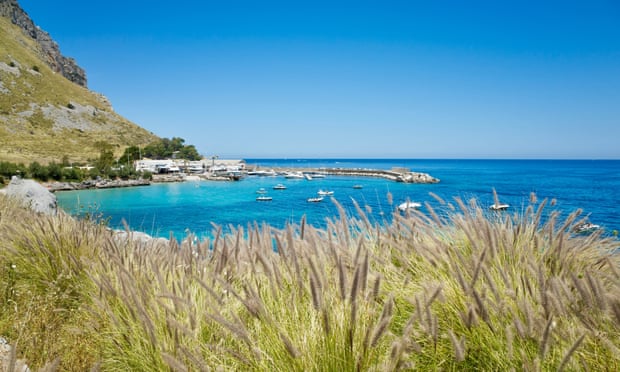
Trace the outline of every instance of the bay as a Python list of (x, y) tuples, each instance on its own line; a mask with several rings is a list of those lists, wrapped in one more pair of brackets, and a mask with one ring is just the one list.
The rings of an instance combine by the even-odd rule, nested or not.
[[(390, 169), (394, 167), (406, 167), (414, 171), (428, 173), (442, 181), (437, 184), (405, 184), (377, 178), (330, 176), (322, 179), (304, 180), (290, 180), (283, 177), (246, 177), (238, 182), (195, 181), (118, 189), (70, 191), (57, 193), (59, 206), (72, 215), (82, 217), (88, 215), (105, 219), (112, 228), (123, 228), (125, 223), (132, 229), (145, 232), (153, 236), (183, 238), (190, 232), (201, 238), (213, 236), (214, 224), (225, 228), (266, 223), (279, 229), (289, 223), (299, 223), (303, 216), (316, 227), (325, 227), (327, 218), (339, 216), (338, 206), (328, 197), (319, 203), (309, 203), (306, 199), (316, 196), (318, 190), (334, 190), (334, 198), (349, 216), (357, 216), (354, 201), (358, 203), (373, 222), (381, 223), (388, 222), (397, 205), (408, 200), (429, 204), (441, 212), (446, 209), (429, 192), (452, 204), (456, 196), (466, 201), (475, 198), (485, 209), (493, 203), (493, 189), (497, 190), (501, 202), (512, 205), (507, 213), (522, 213), (528, 205), (531, 193), (535, 193), (539, 201), (546, 198), (555, 200), (555, 205), (546, 209), (560, 211), (563, 217), (580, 207), (593, 223), (600, 224), (608, 235), (620, 229), (620, 160), (511, 160), (417, 159), (246, 159), (248, 166), (257, 166), (266, 170), (273, 167)], [(272, 201), (256, 202), (256, 191), (263, 187)], [(272, 190), (277, 183), (286, 184), (287, 190)], [(362, 185), (360, 190), (353, 185)]]

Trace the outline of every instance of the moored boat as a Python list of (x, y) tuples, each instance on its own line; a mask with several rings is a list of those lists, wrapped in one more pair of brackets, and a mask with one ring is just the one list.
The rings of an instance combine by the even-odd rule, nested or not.
[(315, 202), (320, 202), (325, 198), (321, 197), (312, 197), (307, 199), (308, 202), (312, 202), (317, 203)]
[(403, 212), (407, 211), (411, 209), (416, 209), (421, 207), (421, 203), (408, 201), (408, 202), (401, 203), (398, 207), (399, 210)]
[(593, 232), (599, 229), (601, 225), (594, 224), (589, 222), (585, 222), (575, 226), (573, 229), (574, 232), (580, 234), (585, 234)]
[(272, 197), (263, 195), (256, 197), (256, 201), (272, 201)]
[(274, 190), (285, 190), (287, 187), (285, 185), (281, 184), (278, 184), (273, 187)]
[(492, 210), (497, 211), (505, 210), (509, 208), (511, 206), (508, 204), (499, 203), (495, 203), (488, 207)]
[(320, 190), (317, 193), (318, 195), (323, 196), (330, 196), (334, 194), (334, 191), (330, 191)]

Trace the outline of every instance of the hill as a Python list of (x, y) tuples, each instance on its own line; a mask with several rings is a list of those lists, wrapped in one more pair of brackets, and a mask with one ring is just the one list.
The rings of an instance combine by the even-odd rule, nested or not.
[[(98, 157), (100, 151), (97, 143), (106, 142), (112, 145), (116, 156), (120, 155), (128, 145), (144, 145), (156, 140), (157, 136), (117, 114), (106, 97), (87, 89), (85, 76), (77, 65), (68, 71), (58, 70), (57, 61), (73, 61), (62, 56), (49, 59), (49, 51), (45, 50), (46, 45), (58, 48), (56, 43), (45, 37), (46, 33), (37, 28), (34, 36), (29, 28), (19, 24), (32, 24), (14, 0), (0, 1), (3, 9), (0, 15), (0, 144), (0, 161), (22, 162), (27, 163), (35, 160), (40, 162), (59, 161), (66, 155), (71, 162), (79, 162)], [(18, 24), (13, 16), (17, 11), (20, 15)], [(64, 74), (75, 81), (70, 81)]]

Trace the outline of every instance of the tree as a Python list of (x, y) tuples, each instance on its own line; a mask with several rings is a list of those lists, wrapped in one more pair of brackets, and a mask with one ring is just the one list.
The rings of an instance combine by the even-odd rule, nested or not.
[(52, 162), (47, 166), (48, 174), (49, 178), (59, 181), (62, 180), (63, 176), (62, 167), (59, 163)]
[(49, 179), (49, 175), (47, 167), (46, 167), (35, 161), (35, 162), (31, 163), (28, 169), (31, 177), (42, 181), (46, 181)]
[(125, 150), (123, 154), (118, 160), (119, 163), (127, 166), (130, 167), (135, 160), (139, 160), (141, 155), (141, 151), (139, 147), (137, 146), (130, 146), (125, 149)]
[(192, 160), (200, 160), (201, 157), (194, 145), (184, 145), (185, 141), (183, 138), (177, 137), (173, 137), (172, 139), (164, 138), (147, 145), (144, 149), (143, 153), (145, 157), (156, 159), (160, 159), (171, 158), (176, 153), (178, 158)]
[(112, 146), (108, 143), (103, 141), (95, 142), (95, 146), (100, 149), (100, 157), (96, 160), (95, 165), (101, 175), (107, 175), (110, 173), (112, 165), (114, 164), (114, 155), (112, 150)]

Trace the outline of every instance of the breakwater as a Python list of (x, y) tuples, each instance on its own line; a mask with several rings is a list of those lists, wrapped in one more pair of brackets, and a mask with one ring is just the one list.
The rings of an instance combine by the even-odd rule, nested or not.
[(425, 183), (423, 184), (440, 183), (439, 179), (434, 177), (427, 173), (417, 172), (413, 172), (406, 168), (394, 168), (389, 170), (362, 168), (315, 168), (279, 167), (275, 167), (271, 170), (281, 175), (292, 172), (300, 172), (311, 177), (314, 175), (330, 175), (341, 176), (364, 177), (382, 178), (397, 182), (410, 183)]
[(316, 170), (319, 172), (330, 175), (349, 176), (359, 176), (368, 177), (383, 178), (398, 182), (411, 183), (438, 183), (440, 180), (426, 173), (416, 172), (412, 172), (408, 170), (390, 170), (368, 169), (331, 168), (327, 169)]

